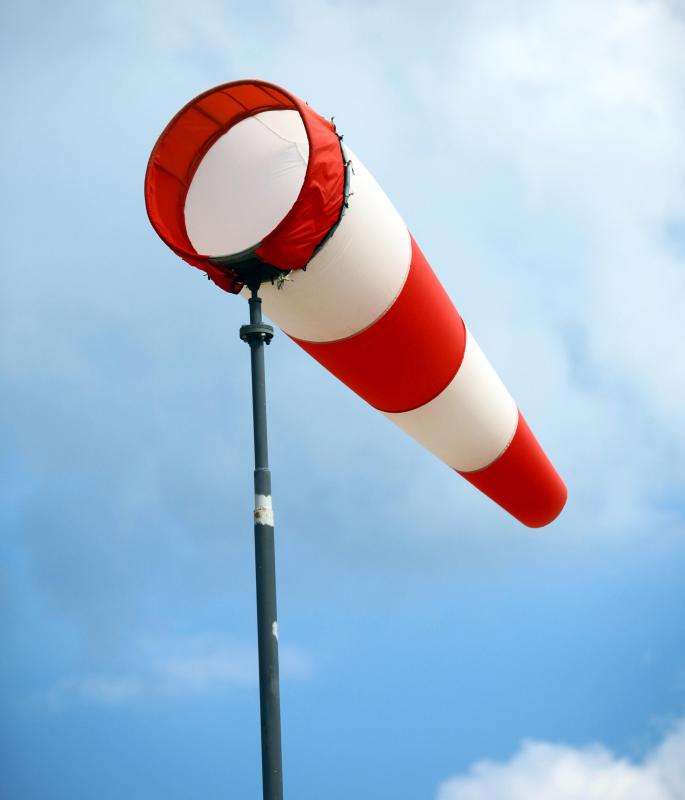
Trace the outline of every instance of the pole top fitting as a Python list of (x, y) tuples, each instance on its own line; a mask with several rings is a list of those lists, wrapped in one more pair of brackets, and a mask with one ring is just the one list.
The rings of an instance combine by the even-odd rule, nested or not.
[(262, 323), (256, 324), (249, 324), (240, 326), (240, 336), (241, 340), (251, 345), (254, 343), (263, 342), (268, 345), (273, 337), (274, 331), (272, 326)]

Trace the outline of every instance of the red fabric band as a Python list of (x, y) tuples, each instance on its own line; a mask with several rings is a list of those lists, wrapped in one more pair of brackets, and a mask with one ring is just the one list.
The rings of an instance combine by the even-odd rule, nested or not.
[(509, 446), (499, 458), (483, 469), (473, 472), (459, 472), (463, 477), (524, 524), (530, 527), (541, 527), (553, 521), (562, 511), (567, 499), (567, 488), (548, 459), (520, 412), (515, 434)]
[(312, 342), (295, 339), (298, 344), (327, 369), (375, 408), (389, 412), (407, 411), (427, 403), (440, 393), (454, 377), (462, 362), (466, 339), (464, 323), (418, 246), (412, 238), (411, 263), (405, 284), (391, 307), (369, 327), (352, 337), (333, 342)]

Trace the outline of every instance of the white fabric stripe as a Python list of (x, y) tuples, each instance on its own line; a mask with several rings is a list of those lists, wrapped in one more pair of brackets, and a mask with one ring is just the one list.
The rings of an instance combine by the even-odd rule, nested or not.
[(350, 177), (350, 204), (334, 234), (304, 270), (294, 270), (280, 288), (266, 283), (260, 289), (264, 311), (277, 325), (294, 338), (318, 342), (339, 340), (353, 335), (372, 325), (394, 302), (405, 282), (411, 261), (411, 241), (406, 225), (390, 201), (360, 161), (347, 150), (354, 170)]
[(504, 451), (514, 436), (518, 420), (518, 410), (515, 402), (468, 330), (463, 361), (454, 379), (438, 396), (424, 405), (411, 411), (398, 413), (385, 413), (385, 416), (451, 467), (461, 471), (474, 471), (488, 466)]
[(193, 178), (186, 197), (184, 212), (188, 237), (198, 252), (211, 255), (226, 255), (239, 252), (258, 243), (278, 225), (292, 207), (303, 185), (308, 159), (309, 145), (303, 122), (296, 110), (272, 110), (259, 113), (238, 123), (216, 141), (204, 156)]

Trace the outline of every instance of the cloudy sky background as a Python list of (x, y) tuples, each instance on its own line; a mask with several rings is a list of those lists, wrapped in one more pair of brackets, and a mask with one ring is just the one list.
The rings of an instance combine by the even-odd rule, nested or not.
[(685, 6), (676, 2), (637, 0), (422, 3), (282, 2), (257, 5), (199, 2), (4, 3), (0, 15), (3, 108), (0, 214), (2, 410), (0, 793), (6, 800), (258, 797), (260, 784), (251, 525), (251, 442), (247, 347), (237, 339), (247, 308), (175, 258), (158, 240), (145, 216), (141, 185), (150, 148), (166, 122), (190, 97), (217, 83), (254, 75), (282, 84), (335, 122), (392, 199), (569, 485), (569, 505), (558, 523), (540, 532), (525, 530), (361, 402), (281, 335), (267, 352), (277, 538), (286, 795), (307, 800), (377, 797), (446, 800), (682, 800), (685, 796), (685, 411)]

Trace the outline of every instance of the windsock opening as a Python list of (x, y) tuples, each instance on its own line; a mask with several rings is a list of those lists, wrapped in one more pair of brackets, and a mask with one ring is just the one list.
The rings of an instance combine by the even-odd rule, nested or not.
[(344, 159), (335, 127), (290, 93), (272, 84), (252, 79), (224, 84), (197, 96), (172, 119), (157, 141), (149, 160), (145, 181), (146, 206), (151, 223), (164, 242), (185, 261), (205, 271), (220, 287), (236, 293), (242, 285), (232, 263), (255, 258), (281, 270), (304, 268), (331, 229), (339, 222), (344, 198)]
[(238, 122), (213, 143), (200, 162), (189, 185), (184, 206), (184, 216), (187, 235), (195, 250), (215, 256), (224, 256), (256, 248), (293, 207), (303, 185), (308, 161), (309, 146), (304, 125), (298, 111), (283, 109), (261, 112)]

